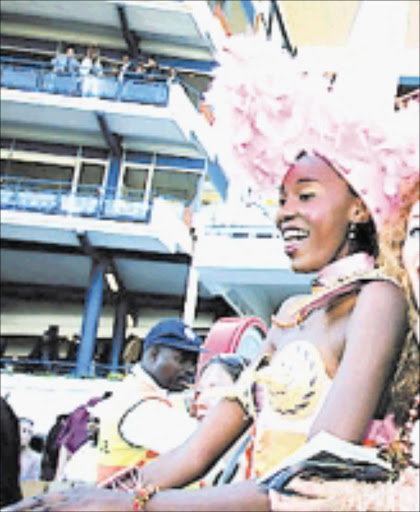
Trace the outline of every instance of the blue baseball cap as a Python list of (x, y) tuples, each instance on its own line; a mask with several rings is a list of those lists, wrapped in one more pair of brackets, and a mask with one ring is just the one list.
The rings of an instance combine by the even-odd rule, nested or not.
[(202, 340), (192, 329), (192, 328), (179, 319), (173, 318), (169, 318), (158, 322), (148, 333), (144, 339), (143, 344), (144, 349), (149, 348), (152, 344), (172, 347), (181, 350), (193, 352), (203, 352), (206, 350), (201, 347)]

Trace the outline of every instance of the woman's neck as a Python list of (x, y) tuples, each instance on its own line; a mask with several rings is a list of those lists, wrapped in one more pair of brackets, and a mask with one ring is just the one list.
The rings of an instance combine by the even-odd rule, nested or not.
[(352, 275), (359, 275), (373, 270), (375, 263), (374, 258), (367, 253), (363, 252), (359, 252), (339, 259), (327, 265), (322, 269), (319, 272), (317, 276), (317, 281), (324, 286), (328, 286)]

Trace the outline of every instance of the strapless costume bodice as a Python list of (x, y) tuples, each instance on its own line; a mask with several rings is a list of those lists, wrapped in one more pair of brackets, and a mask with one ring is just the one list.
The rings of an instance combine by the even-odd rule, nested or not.
[(269, 365), (254, 372), (254, 383), (252, 397), (254, 402), (255, 420), (253, 432), (253, 451), (252, 476), (261, 476), (272, 468), (306, 442), (312, 423), (322, 406), (331, 385), (331, 380), (326, 373), (325, 366), (319, 351), (315, 345), (307, 341), (294, 341), (279, 349), (273, 356)]

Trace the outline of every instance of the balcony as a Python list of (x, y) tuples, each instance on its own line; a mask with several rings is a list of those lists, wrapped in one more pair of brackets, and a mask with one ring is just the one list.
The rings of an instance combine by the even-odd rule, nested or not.
[(126, 190), (127, 198), (116, 197), (110, 196), (116, 191), (108, 191), (106, 196), (102, 187), (90, 185), (79, 185), (77, 193), (69, 190), (69, 184), (50, 180), (30, 179), (21, 179), (13, 177), (2, 177), (0, 192), (0, 204), (2, 210), (14, 210), (41, 213), (51, 215), (68, 215), (72, 216), (135, 222), (148, 222), (151, 210), (151, 204), (138, 199), (129, 199), (131, 190)]
[(104, 68), (102, 76), (88, 75), (84, 76), (77, 73), (54, 72), (52, 64), (17, 58), (1, 57), (1, 86), (7, 88), (33, 92), (42, 92), (67, 96), (86, 97), (92, 97), (123, 102), (131, 102), (159, 106), (167, 106), (169, 99), (169, 86), (167, 77), (162, 73), (131, 73), (122, 79), (106, 74), (112, 71)]

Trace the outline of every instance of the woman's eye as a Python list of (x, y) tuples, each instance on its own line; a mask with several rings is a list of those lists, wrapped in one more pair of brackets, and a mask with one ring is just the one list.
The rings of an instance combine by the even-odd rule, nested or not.
[(315, 197), (315, 193), (311, 192), (309, 194), (309, 192), (307, 193), (303, 193), (299, 194), (299, 199), (302, 201), (307, 201), (314, 197)]
[(286, 198), (282, 197), (279, 200), (279, 206), (281, 206), (281, 207), (285, 205), (286, 203)]
[(412, 238), (418, 238), (420, 233), (420, 227), (412, 227), (409, 232), (409, 236)]

